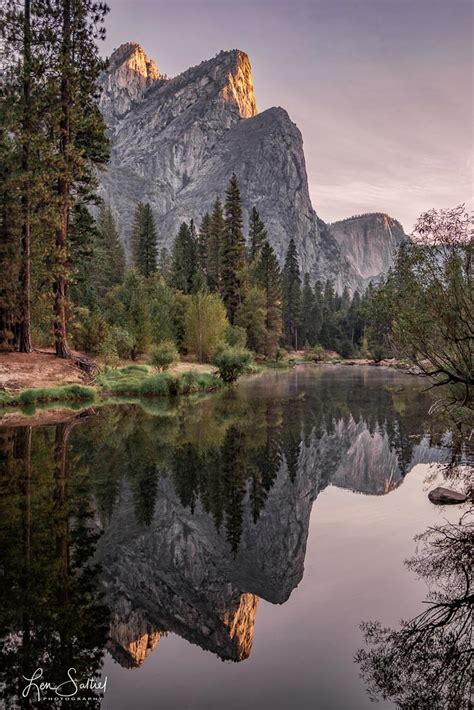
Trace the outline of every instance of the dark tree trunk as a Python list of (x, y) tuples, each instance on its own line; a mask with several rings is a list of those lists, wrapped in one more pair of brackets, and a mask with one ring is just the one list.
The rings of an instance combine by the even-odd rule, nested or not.
[(68, 173), (68, 156), (70, 137), (70, 82), (71, 60), (71, 7), (70, 0), (64, 0), (63, 5), (62, 33), (61, 72), (61, 111), (60, 134), (60, 152), (63, 161), (62, 174), (58, 181), (58, 192), (60, 208), (60, 219), (56, 234), (56, 279), (54, 285), (54, 297), (55, 319), (54, 328), (56, 356), (67, 359), (71, 354), (67, 337), (67, 316), (68, 282), (67, 274), (68, 266), (68, 239), (70, 208), (70, 179)]
[(21, 206), (22, 214), (21, 237), (21, 256), (19, 276), (20, 284), (20, 314), (18, 338), (18, 344), (20, 352), (28, 353), (32, 351), (31, 330), (31, 206), (30, 173), (31, 105), (31, 33), (30, 0), (24, 0), (23, 56), (23, 106), (22, 127), (23, 131), (22, 146), (22, 170), (24, 183), (22, 189)]

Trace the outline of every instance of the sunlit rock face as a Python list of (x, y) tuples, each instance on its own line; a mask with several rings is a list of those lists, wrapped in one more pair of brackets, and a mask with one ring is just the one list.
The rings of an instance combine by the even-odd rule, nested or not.
[[(198, 223), (218, 195), (222, 197), (230, 175), (235, 172), (241, 185), (244, 222), (255, 205), (267, 225), (269, 238), (282, 264), (291, 237), (295, 239), (303, 272), (308, 272), (314, 280), (332, 278), (339, 293), (346, 284), (352, 291), (367, 284), (367, 275), (379, 275), (383, 269), (360, 262), (358, 242), (352, 247), (340, 242), (338, 229), (329, 228), (317, 217), (310, 200), (301, 133), (283, 108), (271, 108), (258, 115), (249, 58), (243, 51), (237, 50), (223, 52), (171, 79), (164, 78), (138, 45), (129, 43), (115, 51), (102, 81), (101, 108), (110, 130), (112, 145), (110, 166), (102, 178), (102, 194), (112, 207), (125, 243), (129, 241), (134, 209), (139, 200), (151, 203), (158, 229), (160, 247), (170, 247), (182, 221), (193, 219)], [(377, 221), (368, 238), (375, 237), (368, 250), (375, 265), (389, 263), (385, 247), (378, 237)]]
[(350, 264), (353, 276), (359, 280), (360, 287), (364, 288), (371, 281), (378, 281), (393, 266), (395, 254), (400, 246), (407, 238), (402, 226), (398, 221), (385, 214), (376, 213), (354, 217), (331, 224), (330, 229), (338, 244), (341, 252)]
[(150, 652), (155, 650), (161, 635), (157, 630), (152, 627), (145, 617), (142, 610), (132, 608), (131, 602), (125, 597), (118, 597), (113, 608), (108, 648), (112, 656), (124, 667), (133, 668), (141, 666)]
[(107, 73), (102, 77), (102, 92), (100, 106), (110, 125), (125, 115), (131, 108), (133, 104), (140, 100), (151, 85), (161, 78), (160, 74), (153, 60), (149, 59), (137, 43), (127, 43), (118, 48), (111, 57)]
[[(137, 645), (144, 644), (145, 631), (150, 636), (150, 629), (159, 629), (176, 633), (189, 641), (215, 653), (225, 660), (243, 661), (251, 652), (258, 599), (253, 593), (244, 593), (223, 574), (229, 556), (224, 537), (220, 539), (209, 516), (199, 509), (194, 514), (181, 506), (169, 481), (160, 481), (160, 494), (152, 524), (144, 529), (137, 525), (134, 518), (132, 497), (128, 489), (123, 491), (120, 507), (116, 512), (98, 547), (99, 558), (103, 566), (103, 579), (108, 602), (112, 610), (112, 650), (114, 658), (125, 666)], [(139, 663), (128, 663), (128, 667), (135, 667)], [(128, 619), (132, 628), (126, 631)]]

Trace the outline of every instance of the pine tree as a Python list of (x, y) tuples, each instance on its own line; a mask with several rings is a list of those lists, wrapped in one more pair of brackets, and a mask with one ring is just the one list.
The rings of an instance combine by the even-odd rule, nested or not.
[(99, 213), (94, 245), (94, 252), (92, 266), (92, 277), (94, 286), (98, 296), (99, 302), (103, 300), (108, 290), (122, 282), (125, 272), (125, 255), (110, 207), (102, 206)]
[(293, 239), (291, 239), (289, 245), (285, 261), (283, 272), (283, 322), (285, 342), (290, 347), (297, 350), (300, 343), (299, 333), (301, 322), (301, 281), (297, 250)]
[(211, 217), (207, 211), (201, 221), (198, 239), (198, 268), (201, 275), (207, 284), (208, 282), (208, 261), (209, 247), (211, 228)]
[(337, 345), (336, 341), (337, 337), (336, 320), (336, 296), (332, 281), (328, 279), (325, 285), (323, 296), (322, 323), (320, 337), (320, 341), (323, 346), (330, 349), (334, 349)]
[(302, 292), (301, 307), (301, 342), (304, 344), (314, 345), (316, 341), (314, 325), (314, 315), (315, 297), (310, 282), (309, 275), (307, 272), (304, 276)]
[(125, 329), (132, 338), (132, 346), (131, 355), (134, 360), (139, 353), (146, 352), (150, 344), (151, 330), (150, 307), (146, 285), (143, 278), (135, 270), (130, 270), (126, 275), (123, 283), (114, 289), (111, 295), (112, 304), (111, 309), (112, 322)]
[[(19, 234), (17, 226), (20, 220), (18, 200), (13, 184), (13, 176), (16, 171), (15, 148), (13, 137), (9, 131), (3, 130), (0, 133), (0, 289), (0, 345), (2, 349), (10, 349), (16, 346), (19, 315), (18, 301), (19, 293)], [(2, 126), (7, 125), (6, 114), (9, 107), (3, 99), (0, 104), (0, 121)]]
[(323, 294), (321, 282), (317, 280), (314, 286), (313, 293), (314, 298), (313, 299), (312, 320), (314, 336), (314, 342), (318, 344), (323, 322)]
[(172, 252), (172, 275), (171, 280), (174, 287), (186, 294), (192, 293), (194, 289), (198, 263), (198, 247), (195, 232), (193, 233), (187, 223), (183, 222), (175, 239)]
[(267, 313), (266, 302), (266, 294), (262, 287), (254, 286), (246, 293), (245, 299), (238, 309), (236, 315), (236, 324), (246, 330), (246, 344), (249, 349), (259, 354), (266, 354), (267, 342), (267, 336), (266, 317)]
[(276, 256), (270, 244), (266, 241), (263, 246), (256, 266), (255, 275), (257, 283), (263, 290), (265, 294), (265, 308), (266, 312), (265, 319), (266, 336), (265, 353), (268, 357), (275, 357), (282, 332), (282, 298), (281, 273)]
[(160, 251), (158, 256), (157, 265), (157, 270), (159, 274), (167, 285), (171, 284), (172, 272), (172, 259), (170, 254), (167, 248), (163, 247)]
[(53, 68), (58, 78), (57, 82), (53, 81), (54, 93), (52, 97), (53, 105), (48, 113), (50, 134), (57, 143), (57, 200), (58, 210), (55, 234), (55, 264), (53, 290), (55, 319), (54, 326), (56, 354), (60, 357), (69, 357), (68, 333), (69, 247), (69, 230), (71, 207), (75, 199), (86, 201), (91, 198), (96, 185), (95, 168), (106, 163), (108, 156), (108, 145), (105, 132), (105, 126), (97, 104), (97, 80), (104, 65), (98, 54), (95, 38), (106, 36), (101, 24), (108, 9), (106, 5), (89, 0), (57, 0), (51, 4), (51, 15), (56, 21), (56, 31), (51, 41)]
[(226, 191), (225, 210), (225, 227), (222, 244), (221, 255), (221, 273), (220, 292), (227, 311), (229, 321), (233, 324), (237, 309), (242, 299), (242, 273), (245, 263), (245, 240), (242, 229), (243, 225), (240, 192), (236, 176), (233, 173)]
[(151, 207), (148, 203), (139, 203), (136, 208), (134, 218), (131, 241), (132, 258), (133, 264), (140, 275), (149, 278), (157, 269), (157, 237), (155, 224)]
[(225, 224), (222, 204), (218, 197), (213, 206), (209, 231), (209, 235), (207, 261), (207, 276), (209, 289), (214, 292), (219, 290), (221, 277), (221, 251), (224, 238)]
[(51, 186), (55, 184), (51, 168), (56, 165), (54, 153), (56, 149), (55, 134), (50, 121), (55, 98), (51, 96), (51, 69), (56, 58), (48, 40), (58, 13), (47, 9), (45, 2), (26, 0), (19, 2), (4, 0), (0, 14), (0, 38), (3, 48), (1, 60), (2, 89), (0, 99), (0, 124), (2, 128), (1, 162), (3, 167), (1, 178), (2, 226), (6, 231), (1, 240), (4, 246), (8, 243), (8, 278), (2, 279), (1, 300), (3, 305), (8, 304), (9, 313), (0, 314), (0, 329), (5, 335), (6, 345), (15, 347), (24, 352), (32, 351), (32, 245), (35, 239), (45, 241), (52, 234), (51, 215), (47, 226), (41, 222), (53, 201)]
[(254, 205), (251, 212), (249, 222), (249, 251), (250, 261), (253, 262), (257, 260), (260, 254), (262, 248), (267, 239), (267, 234), (265, 226), (261, 219), (258, 211)]
[(347, 320), (349, 331), (349, 335), (352, 345), (358, 344), (363, 334), (363, 320), (361, 308), (361, 298), (358, 290), (355, 290), (347, 316)]

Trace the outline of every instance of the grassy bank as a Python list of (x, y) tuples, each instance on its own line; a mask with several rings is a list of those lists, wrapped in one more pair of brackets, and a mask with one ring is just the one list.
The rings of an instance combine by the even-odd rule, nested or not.
[(20, 408), (30, 413), (34, 412), (36, 405), (68, 403), (89, 404), (109, 398), (130, 397), (138, 398), (155, 397), (168, 397), (213, 391), (223, 386), (222, 380), (210, 373), (197, 371), (169, 372), (157, 372), (144, 365), (131, 365), (123, 368), (104, 368), (96, 377), (93, 386), (74, 384), (59, 386), (26, 389), (18, 393), (0, 392), (0, 408)]

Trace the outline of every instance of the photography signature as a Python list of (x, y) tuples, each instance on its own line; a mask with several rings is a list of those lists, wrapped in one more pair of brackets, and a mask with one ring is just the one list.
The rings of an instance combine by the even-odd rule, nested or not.
[(61, 698), (68, 698), (76, 696), (79, 693), (86, 691), (98, 691), (105, 693), (107, 682), (107, 675), (103, 680), (94, 678), (80, 679), (77, 678), (77, 672), (75, 668), (71, 667), (67, 672), (68, 679), (58, 685), (41, 679), (43, 678), (43, 668), (37, 668), (34, 672), (31, 678), (23, 677), (27, 683), (22, 692), (22, 697), (29, 697), (30, 693), (36, 693), (38, 702), (42, 699), (42, 694), (46, 696), (53, 694)]

